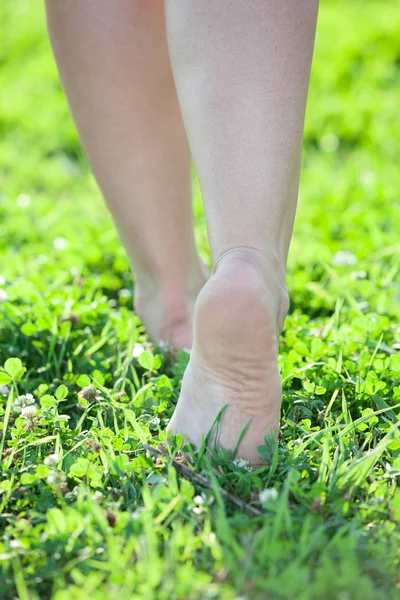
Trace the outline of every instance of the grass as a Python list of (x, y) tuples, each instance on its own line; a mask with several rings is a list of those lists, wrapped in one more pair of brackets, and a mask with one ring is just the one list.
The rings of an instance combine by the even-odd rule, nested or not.
[[(277, 446), (266, 443), (260, 450), (266, 465), (252, 473), (222, 452), (211, 460), (204, 455), (196, 458), (196, 472), (208, 478), (209, 488), (174, 468), (173, 461), (183, 440), (177, 439), (167, 458), (153, 459), (143, 447), (164, 441), (164, 425), (173, 412), (187, 355), (182, 352), (174, 363), (147, 342), (145, 332), (131, 308), (133, 283), (125, 254), (83, 158), (58, 80), (46, 36), (41, 2), (15, 0), (0, 5), (0, 132), (0, 400), (1, 422), (0, 537), (1, 598), (26, 600), (145, 599), (392, 600), (400, 597), (400, 504), (399, 481), (400, 471), (399, 188), (400, 125), (398, 103), (400, 88), (400, 6), (392, 1), (326, 0), (322, 3), (306, 128), (303, 178), (288, 277), (292, 304), (281, 345), (280, 362), (284, 386), (281, 438)], [(195, 219), (197, 240), (203, 256), (208, 259), (204, 222), (198, 187), (195, 181)], [(223, 489), (256, 510), (255, 517), (223, 497)]]

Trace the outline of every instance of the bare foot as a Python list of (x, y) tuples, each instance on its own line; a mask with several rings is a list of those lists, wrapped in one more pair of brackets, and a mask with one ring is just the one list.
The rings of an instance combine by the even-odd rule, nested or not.
[(231, 451), (235, 449), (242, 431), (250, 421), (249, 427), (240, 445), (237, 455), (255, 465), (261, 463), (256, 447), (263, 444), (265, 435), (276, 435), (279, 427), (281, 400), (281, 385), (277, 361), (279, 337), (288, 308), (288, 299), (282, 278), (274, 271), (264, 265), (255, 251), (244, 249), (237, 249), (225, 254), (217, 266), (216, 271), (203, 288), (196, 302), (194, 320), (194, 342), (191, 357), (183, 379), (181, 392), (177, 406), (168, 428), (170, 432), (184, 434), (190, 442), (197, 446), (212, 427), (217, 416), (223, 407), (228, 405), (222, 417), (216, 444)]
[(135, 290), (135, 310), (144, 325), (151, 340), (156, 343), (162, 343), (173, 348), (191, 348), (193, 341), (193, 316), (195, 304), (198, 296), (209, 275), (207, 266), (199, 259), (198, 263), (193, 267), (186, 290), (179, 290), (168, 282), (168, 289), (164, 286), (158, 285), (153, 281), (136, 283)]

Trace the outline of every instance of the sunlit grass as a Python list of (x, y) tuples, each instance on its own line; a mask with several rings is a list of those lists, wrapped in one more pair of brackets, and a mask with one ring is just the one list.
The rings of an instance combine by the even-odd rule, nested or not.
[[(154, 458), (143, 448), (165, 442), (164, 428), (173, 411), (188, 356), (182, 351), (175, 362), (150, 344), (132, 308), (134, 286), (125, 253), (87, 167), (59, 83), (46, 37), (42, 5), (34, 0), (14, 0), (0, 5), (0, 341), (1, 481), (0, 598), (72, 600), (218, 598), (329, 600), (394, 600), (400, 595), (400, 495), (398, 485), (400, 470), (399, 190), (400, 122), (397, 115), (400, 86), (400, 7), (393, 2), (328, 0), (322, 4), (306, 127), (304, 161), (298, 216), (289, 264), (291, 308), (281, 343), (280, 362), (284, 392), (280, 442), (259, 448), (265, 465), (255, 471), (223, 452), (195, 455), (196, 472), (207, 479), (207, 485), (173, 467), (184, 442), (178, 435), (173, 446), (165, 445), (166, 456)], [(209, 259), (198, 185), (194, 181), (196, 237), (205, 260)], [(253, 509), (253, 517), (226, 498), (226, 492)]]

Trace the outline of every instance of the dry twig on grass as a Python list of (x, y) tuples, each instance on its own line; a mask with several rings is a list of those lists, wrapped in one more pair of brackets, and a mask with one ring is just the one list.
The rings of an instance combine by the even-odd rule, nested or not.
[[(186, 478), (205, 488), (213, 490), (212, 482), (206, 477), (196, 472), (175, 460), (170, 460), (171, 464), (176, 470), (178, 472)], [(262, 516), (262, 512), (220, 487), (219, 488), (219, 492), (224, 499), (232, 503), (241, 509), (250, 516), (255, 517)], [(152, 456), (168, 458), (166, 454), (160, 450), (149, 445), (143, 444), (144, 449), (149, 452)]]

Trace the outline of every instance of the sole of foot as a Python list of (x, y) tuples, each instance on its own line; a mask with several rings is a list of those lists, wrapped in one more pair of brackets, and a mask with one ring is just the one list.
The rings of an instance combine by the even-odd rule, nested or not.
[(279, 428), (281, 401), (281, 385), (278, 364), (278, 352), (279, 336), (288, 308), (288, 297), (280, 277), (274, 272), (268, 273), (268, 269), (252, 251), (237, 250), (229, 253), (219, 262), (213, 275), (203, 288), (196, 302), (194, 317), (194, 340), (192, 353), (183, 379), (181, 392), (175, 412), (168, 427), (168, 432), (181, 434), (197, 447), (201, 445), (203, 439), (212, 428), (221, 410), (226, 407), (220, 420), (217, 438), (215, 432), (210, 439), (210, 444), (232, 451), (236, 449), (242, 431), (249, 426), (237, 450), (237, 457), (247, 460), (255, 467), (261, 463), (257, 447), (265, 443), (265, 436), (276, 436)]

